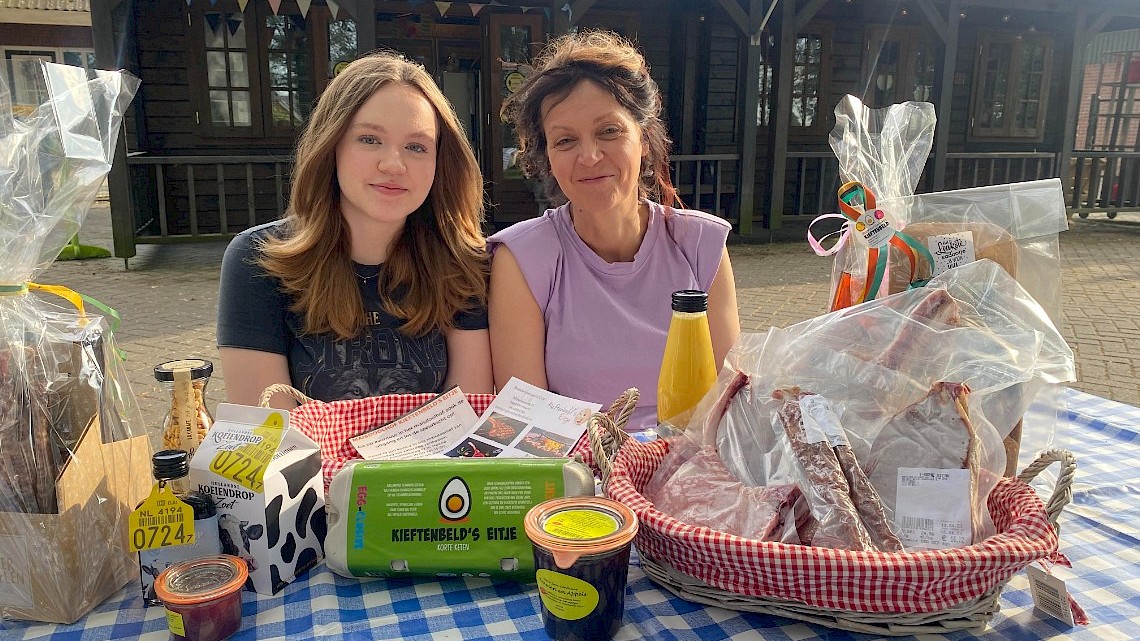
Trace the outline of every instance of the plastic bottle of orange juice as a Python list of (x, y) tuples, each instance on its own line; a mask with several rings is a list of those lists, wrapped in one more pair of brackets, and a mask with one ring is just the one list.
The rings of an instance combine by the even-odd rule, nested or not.
[(658, 422), (683, 429), (687, 424), (694, 408), (716, 380), (717, 372), (707, 315), (708, 299), (707, 293), (697, 290), (683, 290), (672, 293), (672, 316), (658, 382), (657, 409)]

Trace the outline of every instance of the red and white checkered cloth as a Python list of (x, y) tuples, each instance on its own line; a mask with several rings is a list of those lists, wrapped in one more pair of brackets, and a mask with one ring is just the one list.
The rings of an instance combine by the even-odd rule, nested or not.
[[(348, 439), (380, 427), (434, 399), (437, 395), (433, 393), (395, 394), (373, 397), (325, 402), (317, 400), (308, 401), (290, 412), (290, 423), (317, 443), (321, 453), (324, 488), (327, 496), (333, 476), (349, 461), (361, 458)], [(481, 415), (495, 398), (495, 394), (465, 394), (466, 398), (476, 414)], [(569, 457), (582, 456), (591, 464), (587, 439), (583, 436), (571, 451)]]
[[(374, 397), (326, 402), (314, 400), (305, 403), (290, 412), (290, 423), (316, 442), (320, 448), (325, 491), (327, 495), (332, 478), (349, 460), (361, 458), (348, 439), (380, 427), (434, 399), (438, 395), (431, 393), (415, 394), (394, 394)], [(465, 394), (476, 414), (481, 414), (494, 399), (495, 394)]]
[(988, 502), (998, 533), (980, 543), (962, 548), (911, 553), (885, 553), (852, 551), (752, 540), (685, 523), (659, 511), (641, 493), (670, 448), (668, 439), (644, 444), (632, 440), (624, 444), (614, 459), (607, 494), (630, 507), (639, 516), (640, 526), (636, 541), (640, 552), (719, 589), (751, 597), (795, 600), (818, 608), (862, 612), (935, 613), (977, 598), (1038, 559), (1068, 565), (1068, 561), (1058, 552), (1058, 538), (1034, 489), (1017, 479), (1003, 478), (992, 492)]

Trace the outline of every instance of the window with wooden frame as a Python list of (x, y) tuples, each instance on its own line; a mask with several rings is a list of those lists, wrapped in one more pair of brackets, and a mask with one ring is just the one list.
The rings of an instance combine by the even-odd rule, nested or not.
[(757, 125), (762, 127), (769, 125), (773, 114), (772, 103), (772, 97), (774, 90), (775, 70), (771, 37), (766, 31), (762, 36), (762, 42), (758, 75), (758, 81), (759, 87), (757, 105)]
[(937, 38), (924, 29), (883, 25), (867, 28), (864, 41), (863, 102), (870, 106), (879, 108), (906, 101), (919, 101), (928, 102), (932, 100), (938, 63)]
[(807, 130), (821, 127), (825, 122), (821, 109), (821, 103), (824, 97), (826, 68), (825, 43), (825, 34), (820, 32), (806, 32), (797, 35), (793, 50), (794, 54), (791, 100), (791, 127)]
[(1054, 42), (1049, 34), (984, 33), (980, 36), (975, 74), (970, 133), (974, 138), (1043, 139)]
[[(311, 111), (313, 100), (328, 78), (328, 59), (324, 54), (329, 18), (324, 7), (312, 6), (304, 17), (295, 0), (284, 0), (275, 14), (266, 3), (248, 3), (243, 11), (234, 0), (219, 0), (214, 3), (195, 3), (187, 9), (187, 20), (191, 30), (191, 56), (202, 63), (190, 65), (192, 86), (201, 88), (194, 91), (199, 126), (206, 137), (276, 138), (291, 139), (297, 135)], [(314, 55), (319, 43), (322, 55)]]

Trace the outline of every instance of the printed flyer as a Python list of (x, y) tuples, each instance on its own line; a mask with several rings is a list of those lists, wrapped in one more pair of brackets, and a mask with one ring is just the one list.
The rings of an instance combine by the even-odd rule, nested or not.
[(412, 458), (465, 457), (470, 458), (501, 457), (505, 458), (562, 457), (567, 455), (585, 432), (588, 420), (601, 405), (557, 395), (512, 377), (481, 417), (477, 417), (460, 390), (454, 387), (424, 405), (376, 430), (354, 437), (350, 441), (362, 458), (369, 460), (400, 460)]

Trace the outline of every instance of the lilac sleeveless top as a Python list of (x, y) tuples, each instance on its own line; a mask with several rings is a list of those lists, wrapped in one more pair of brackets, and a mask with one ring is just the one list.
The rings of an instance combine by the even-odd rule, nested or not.
[(671, 315), (671, 292), (682, 289), (708, 290), (719, 267), (730, 226), (726, 220), (698, 211), (668, 209), (649, 201), (650, 215), (646, 233), (633, 262), (607, 263), (591, 250), (574, 231), (567, 205), (546, 211), (543, 216), (515, 224), (489, 237), (492, 250), (504, 243), (514, 256), (544, 317), (546, 330), (545, 363), (549, 390), (563, 395), (602, 404), (604, 409), (628, 387), (637, 387), (641, 398), (626, 430), (639, 431), (656, 425), (657, 381)]

